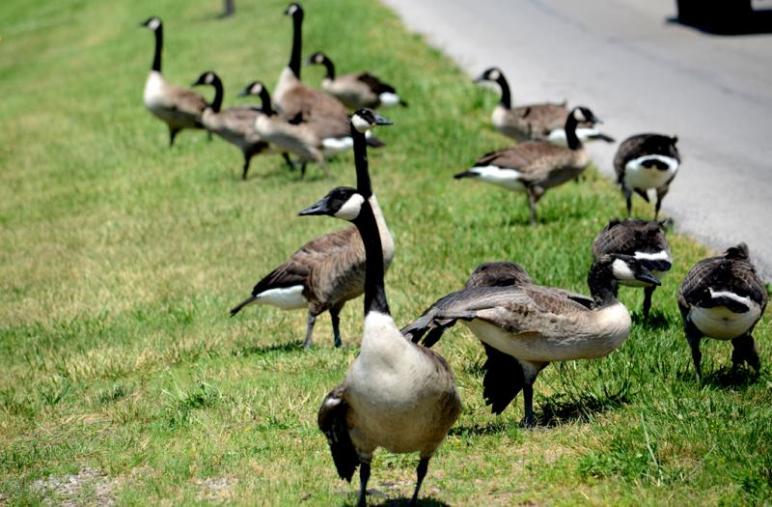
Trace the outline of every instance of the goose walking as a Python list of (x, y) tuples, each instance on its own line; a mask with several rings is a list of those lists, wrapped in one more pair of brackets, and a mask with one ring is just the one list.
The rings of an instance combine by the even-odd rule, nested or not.
[[(254, 286), (251, 296), (229, 311), (232, 317), (251, 304), (268, 304), (285, 310), (307, 308), (308, 313), (306, 334), (304, 344), (306, 348), (311, 347), (314, 326), (318, 315), (328, 311), (332, 321), (334, 343), (337, 348), (342, 344), (339, 326), (339, 314), (346, 302), (363, 294), (365, 286), (365, 250), (356, 226), (326, 234), (307, 243), (282, 264), (269, 273)], [(377, 222), (385, 271), (390, 266), (394, 253), (394, 242), (375, 196), (372, 192), (366, 150), (365, 132), (377, 125), (389, 125), (389, 121), (371, 110), (363, 109), (354, 114), (350, 122), (350, 132), (354, 140), (354, 154), (357, 178), (357, 188), (368, 197), (368, 202)]]
[(476, 161), (472, 168), (454, 175), (454, 179), (470, 178), (493, 184), (514, 191), (527, 193), (530, 215), (530, 224), (536, 224), (536, 205), (547, 189), (558, 186), (579, 176), (591, 161), (576, 133), (577, 125), (582, 122), (600, 122), (589, 108), (575, 107), (565, 120), (565, 130), (568, 142), (568, 147), (557, 146), (546, 141), (526, 141), (511, 147), (488, 153)]
[(534, 425), (533, 402), (533, 384), (539, 372), (551, 362), (602, 357), (617, 349), (628, 337), (631, 324), (629, 312), (616, 297), (618, 282), (635, 280), (657, 284), (657, 280), (639, 260), (625, 255), (605, 255), (595, 261), (589, 271), (588, 280), (592, 301), (583, 296), (577, 297), (568, 291), (528, 283), (512, 286), (482, 286), (466, 288), (443, 297), (431, 306), (424, 314), (402, 330), (406, 337), (430, 347), (440, 339), (445, 330), (459, 320), (463, 321), (483, 344), (487, 355), (483, 397), (494, 413), (500, 414), (522, 389), (524, 396), (524, 426)]
[(460, 414), (461, 406), (452, 370), (441, 356), (404, 338), (391, 316), (385, 291), (382, 249), (377, 222), (367, 193), (362, 194), (351, 188), (338, 187), (317, 203), (302, 211), (300, 215), (329, 215), (353, 222), (360, 231), (366, 253), (364, 328), (360, 353), (351, 365), (344, 381), (324, 398), (318, 414), (318, 426), (326, 436), (337, 471), (341, 478), (350, 481), (356, 469), (360, 466), (360, 488), (358, 506), (366, 506), (366, 492), (374, 450), (381, 447), (395, 453), (419, 453), (416, 484), (410, 505), (415, 505), (431, 458)]
[(268, 143), (260, 137), (255, 128), (255, 123), (260, 113), (253, 108), (248, 106), (232, 107), (222, 111), (222, 104), (224, 97), (224, 91), (221, 79), (214, 71), (206, 71), (200, 75), (192, 86), (209, 85), (214, 88), (215, 94), (212, 101), (204, 110), (200, 120), (207, 130), (214, 133), (226, 141), (239, 148), (242, 153), (244, 160), (242, 168), (242, 179), (246, 180), (252, 157), (269, 149)]
[(334, 64), (324, 52), (318, 51), (309, 56), (308, 64), (324, 65), (326, 74), (321, 83), (323, 90), (337, 98), (351, 109), (368, 108), (376, 108), (380, 106), (388, 106), (401, 105), (406, 107), (407, 103), (402, 100), (393, 86), (383, 81), (376, 76), (369, 72), (361, 72), (341, 75), (337, 75)]
[[(668, 242), (664, 232), (664, 226), (662, 222), (629, 219), (625, 220), (612, 219), (597, 236), (592, 245), (592, 252), (595, 259), (608, 254), (622, 254), (632, 256), (644, 263), (651, 272), (659, 279), (672, 268), (672, 260)], [(643, 311), (644, 317), (648, 317), (650, 312), (652, 297), (657, 285), (637, 281), (621, 281), (620, 284), (635, 287), (643, 287), (644, 292)]]
[(143, 101), (146, 108), (155, 116), (167, 125), (169, 132), (169, 147), (173, 146), (177, 134), (184, 129), (203, 129), (204, 127), (201, 121), (201, 116), (207, 104), (203, 96), (190, 90), (168, 83), (162, 74), (161, 67), (163, 44), (163, 24), (160, 18), (153, 15), (140, 25), (149, 29), (155, 34), (155, 42), (154, 55), (150, 71), (144, 88)]
[(632, 136), (620, 144), (614, 158), (614, 166), (618, 181), (626, 200), (627, 216), (631, 214), (633, 191), (641, 196), (646, 202), (650, 201), (648, 193), (652, 188), (656, 191), (655, 220), (658, 216), (662, 200), (669, 191), (669, 186), (675, 177), (681, 161), (680, 155), (676, 145), (679, 138), (651, 133), (645, 133)]
[(678, 304), (684, 323), (686, 338), (690, 346), (695, 369), (698, 377), (702, 376), (700, 342), (703, 337), (732, 341), (733, 346), (732, 361), (735, 370), (745, 362), (758, 372), (761, 367), (752, 332), (764, 313), (768, 300), (767, 290), (751, 262), (747, 245), (741, 243), (726, 250), (722, 255), (705, 259), (697, 263), (688, 273), (680, 286), (678, 294)]
[[(570, 112), (565, 102), (559, 103), (539, 103), (513, 107), (510, 88), (504, 73), (498, 67), (491, 67), (475, 79), (475, 83), (486, 82), (496, 83), (499, 87), (501, 92), (500, 101), (494, 109), (491, 119), (495, 128), (504, 135), (518, 141), (523, 141), (536, 139), (545, 140), (561, 145), (567, 145), (567, 137), (564, 127), (566, 119)], [(601, 140), (612, 143), (614, 139), (598, 130), (592, 121), (580, 123), (575, 133), (582, 141)]]

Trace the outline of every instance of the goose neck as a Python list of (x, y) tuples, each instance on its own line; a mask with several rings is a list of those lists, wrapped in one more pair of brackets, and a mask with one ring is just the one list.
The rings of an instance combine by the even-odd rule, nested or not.
[(367, 156), (367, 151), (366, 136), (352, 125), (351, 132), (353, 143), (354, 156), (357, 180), (357, 191), (367, 200), (372, 194), (372, 189), (369, 171), (369, 166)]
[(155, 43), (154, 54), (153, 61), (151, 66), (151, 70), (154, 71), (161, 72), (161, 57), (163, 46), (163, 25), (160, 25), (155, 31), (154, 29)]
[(326, 70), (326, 75), (325, 77), (331, 81), (334, 81), (336, 76), (334, 64), (329, 58), (325, 57), (322, 62)]
[(222, 82), (219, 77), (215, 76), (211, 84), (214, 88), (215, 92), (213, 99), (209, 106), (214, 113), (219, 113), (221, 109), (224, 97), (224, 91), (223, 87)]
[(381, 241), (375, 216), (369, 201), (365, 200), (362, 205), (359, 215), (354, 222), (362, 238), (364, 244), (366, 264), (365, 277), (364, 312), (366, 317), (370, 312), (378, 312), (383, 314), (390, 315), (384, 284), (384, 264)]
[(610, 266), (597, 264), (592, 267), (588, 276), (588, 286), (592, 297), (598, 307), (601, 308), (615, 304), (617, 302), (618, 282), (614, 277)]
[(288, 66), (298, 80), (301, 78), (301, 63), (302, 41), (302, 30), (303, 16), (301, 12), (293, 16), (293, 35), (291, 53)]
[(511, 94), (510, 88), (506, 79), (503, 74), (500, 74), (497, 80), (497, 82), (501, 90), (500, 104), (507, 109), (511, 109), (512, 105)]
[(569, 113), (566, 119), (564, 130), (565, 130), (567, 145), (571, 150), (577, 150), (582, 148), (582, 144), (577, 135), (576, 131), (578, 123), (573, 113)]

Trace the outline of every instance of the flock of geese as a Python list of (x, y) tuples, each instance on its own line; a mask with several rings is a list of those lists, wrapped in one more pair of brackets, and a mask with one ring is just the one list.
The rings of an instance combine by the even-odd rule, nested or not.
[[(359, 505), (365, 505), (371, 458), (379, 446), (395, 453), (419, 453), (417, 480), (411, 504), (415, 504), (431, 458), (460, 414), (461, 404), (450, 365), (430, 348), (459, 320), (481, 341), (486, 353), (483, 396), (494, 413), (499, 414), (523, 391), (525, 427), (534, 425), (533, 386), (538, 373), (551, 362), (602, 357), (620, 347), (631, 331), (631, 314), (617, 298), (619, 284), (644, 288), (643, 314), (648, 317), (653, 292), (673, 264), (662, 221), (656, 221), (662, 200), (681, 165), (676, 138), (653, 133), (635, 135), (621, 143), (613, 163), (630, 215), (633, 192), (649, 202), (649, 190), (656, 192), (655, 220), (612, 219), (592, 243), (593, 262), (586, 277), (590, 296), (538, 284), (515, 262), (495, 262), (479, 265), (462, 289), (441, 297), (414, 321), (400, 330), (390, 313), (383, 277), (395, 254), (394, 241), (372, 188), (367, 157), (368, 147), (384, 146), (370, 131), (391, 123), (372, 108), (406, 104), (393, 87), (368, 72), (338, 75), (329, 56), (316, 51), (307, 62), (327, 69), (320, 92), (300, 80), (303, 8), (294, 2), (284, 11), (293, 21), (292, 49), (287, 67), (282, 70), (272, 98), (263, 82), (251, 82), (241, 94), (259, 97), (260, 107), (240, 106), (223, 109), (223, 85), (217, 74), (207, 70), (193, 84), (215, 88), (211, 103), (193, 91), (167, 83), (161, 72), (163, 23), (155, 16), (142, 23), (155, 34), (155, 53), (143, 95), (146, 108), (168, 126), (170, 146), (182, 129), (205, 129), (239, 148), (244, 156), (243, 178), (247, 177), (251, 157), (260, 154), (281, 154), (288, 165), (316, 163), (324, 170), (327, 157), (353, 148), (357, 187), (336, 187), (318, 202), (300, 212), (301, 216), (328, 215), (355, 225), (309, 241), (255, 285), (250, 296), (230, 311), (234, 316), (250, 304), (269, 304), (285, 310), (306, 308), (308, 316), (304, 346), (311, 347), (315, 319), (324, 312), (330, 312), (335, 347), (342, 345), (338, 319), (345, 302), (364, 294), (364, 327), (360, 351), (342, 383), (326, 394), (318, 413), (318, 425), (326, 436), (338, 474), (350, 482), (358, 466), (360, 477)], [(596, 128), (600, 121), (589, 108), (550, 103), (513, 106), (509, 85), (500, 68), (489, 68), (476, 80), (497, 83), (502, 95), (492, 115), (493, 126), (518, 144), (483, 155), (472, 167), (455, 175), (497, 185), (527, 195), (531, 223), (536, 223), (536, 204), (548, 189), (578, 178), (590, 161), (583, 144), (593, 139), (615, 142)], [(760, 363), (751, 333), (767, 306), (767, 292), (750, 261), (746, 244), (739, 244), (718, 256), (702, 260), (691, 269), (679, 288), (678, 303), (697, 375), (701, 375), (700, 339), (707, 337), (733, 341), (732, 366), (747, 364), (758, 371)]]

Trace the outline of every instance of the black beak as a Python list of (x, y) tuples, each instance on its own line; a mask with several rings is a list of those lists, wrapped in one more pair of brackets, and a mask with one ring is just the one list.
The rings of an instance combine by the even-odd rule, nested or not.
[(243, 89), (238, 94), (239, 97), (244, 97), (252, 95), (250, 94), (251, 90), (252, 84), (249, 84)]
[(304, 209), (297, 214), (300, 216), (323, 215), (328, 214), (329, 208), (328, 198), (325, 197), (320, 200), (314, 204)]
[(593, 115), (591, 122), (594, 124), (602, 124), (604, 123), (603, 120), (602, 120), (596, 116)]
[(473, 79), (474, 84), (475, 83), (479, 83), (483, 82), (487, 80), (482, 73), (481, 75)]
[(381, 126), (389, 125), (393, 125), (393, 122), (389, 119), (383, 116), (376, 112), (373, 112), (374, 117), (375, 121), (375, 124)]
[(197, 86), (202, 84), (203, 83), (199, 80), (194, 81), (196, 82), (191, 83), (191, 86)]
[(615, 139), (612, 137), (604, 133), (600, 132), (600, 133), (590, 135), (588, 139), (595, 140), (599, 140), (604, 141), (608, 143), (614, 143)]
[(641, 266), (641, 271), (635, 275), (636, 279), (642, 282), (648, 283), (653, 285), (660, 286), (661, 284), (660, 280), (653, 275), (646, 267)]

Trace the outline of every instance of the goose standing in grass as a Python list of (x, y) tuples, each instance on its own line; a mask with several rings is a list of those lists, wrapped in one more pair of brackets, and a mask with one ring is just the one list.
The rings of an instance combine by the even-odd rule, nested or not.
[(633, 192), (639, 194), (646, 202), (650, 202), (648, 191), (654, 188), (656, 192), (655, 220), (658, 216), (662, 200), (668, 192), (670, 184), (675, 177), (681, 161), (679, 152), (676, 146), (678, 138), (652, 133), (633, 135), (620, 144), (614, 158), (614, 166), (618, 182), (626, 199), (627, 215), (631, 214)]
[(754, 328), (764, 313), (768, 300), (766, 287), (758, 276), (750, 259), (747, 244), (741, 243), (718, 256), (705, 259), (697, 263), (689, 272), (679, 288), (678, 305), (683, 318), (686, 337), (691, 349), (694, 366), (698, 377), (702, 376), (700, 342), (702, 336), (722, 340), (731, 340), (733, 345), (732, 362), (735, 370), (745, 362), (758, 372), (761, 366), (752, 334)]
[(487, 356), (484, 381), (484, 398), (494, 413), (500, 414), (522, 389), (524, 396), (525, 416), (521, 424), (528, 426), (534, 425), (533, 404), (533, 384), (539, 372), (551, 362), (602, 357), (617, 349), (628, 338), (631, 322), (628, 310), (616, 297), (618, 282), (635, 280), (657, 284), (657, 280), (641, 262), (632, 256), (616, 255), (603, 255), (593, 263), (587, 279), (593, 301), (581, 296), (577, 297), (568, 291), (528, 283), (512, 286), (482, 286), (466, 288), (441, 298), (420, 317), (402, 330), (406, 337), (430, 347), (440, 339), (444, 331), (461, 319), (483, 343)]
[(406, 107), (407, 103), (399, 97), (395, 88), (391, 85), (382, 81), (376, 76), (368, 72), (362, 72), (340, 75), (336, 75), (334, 63), (325, 53), (318, 51), (309, 56), (309, 64), (324, 65), (326, 72), (321, 84), (323, 90), (337, 98), (351, 109), (357, 109), (365, 107), (374, 108), (381, 106), (390, 106), (401, 105)]
[[(623, 254), (632, 256), (644, 263), (653, 274), (659, 279), (671, 269), (672, 261), (663, 223), (655, 221), (635, 220), (630, 219), (624, 220), (612, 219), (597, 236), (592, 245), (592, 252), (595, 259), (607, 254)], [(644, 288), (643, 316), (648, 317), (650, 311), (652, 295), (658, 285), (637, 281), (623, 281), (619, 284)]]
[(366, 506), (366, 493), (373, 453), (379, 446), (395, 453), (419, 453), (420, 459), (417, 469), (417, 481), (410, 505), (415, 505), (431, 458), (460, 414), (461, 406), (452, 371), (444, 359), (430, 350), (405, 340), (390, 314), (384, 284), (384, 262), (377, 222), (367, 193), (362, 194), (351, 188), (338, 187), (317, 203), (302, 211), (300, 215), (329, 215), (353, 222), (360, 232), (366, 254), (364, 328), (360, 353), (351, 365), (343, 383), (326, 395), (318, 412), (318, 425), (327, 438), (338, 474), (343, 479), (350, 481), (356, 469), (360, 466), (360, 488), (358, 506)]
[[(339, 315), (346, 302), (363, 294), (365, 286), (365, 251), (357, 227), (352, 227), (329, 233), (307, 243), (286, 261), (267, 275), (255, 285), (251, 296), (229, 311), (233, 317), (245, 307), (252, 304), (269, 304), (285, 310), (307, 308), (308, 312), (307, 327), (304, 345), (308, 349), (312, 344), (313, 330), (317, 316), (328, 310), (331, 316), (335, 347), (341, 346)], [(378, 224), (379, 241), (385, 270), (390, 266), (394, 253), (394, 242), (376, 198), (371, 189), (365, 137), (365, 132), (377, 125), (389, 125), (389, 121), (371, 110), (363, 109), (353, 115), (350, 122), (350, 130), (354, 140), (354, 155), (357, 178), (357, 187), (362, 194), (368, 195), (368, 202)]]
[[(569, 113), (566, 103), (539, 103), (513, 107), (511, 93), (509, 85), (503, 72), (498, 67), (491, 67), (476, 78), (474, 82), (493, 82), (499, 86), (501, 93), (499, 104), (495, 107), (492, 116), (492, 122), (495, 128), (504, 135), (521, 142), (534, 139), (545, 140), (561, 145), (567, 145), (567, 138), (564, 126)], [(610, 143), (614, 142), (613, 138), (598, 131), (595, 127), (595, 122), (589, 121), (580, 123), (575, 133), (582, 141), (603, 140)]]
[(213, 100), (204, 110), (201, 117), (201, 121), (207, 130), (214, 133), (240, 149), (243, 155), (244, 161), (242, 169), (242, 179), (246, 180), (250, 163), (252, 157), (269, 149), (268, 143), (260, 137), (255, 128), (255, 123), (260, 113), (251, 107), (244, 106), (228, 108), (222, 111), (222, 105), (224, 94), (222, 82), (218, 75), (211, 71), (206, 71), (198, 77), (192, 86), (207, 85), (213, 86), (215, 93)]
[(565, 130), (568, 142), (568, 147), (557, 146), (546, 141), (526, 141), (511, 147), (488, 153), (476, 161), (474, 167), (454, 175), (456, 179), (471, 178), (503, 187), (509, 190), (527, 193), (530, 213), (530, 224), (536, 224), (536, 205), (547, 189), (560, 185), (579, 176), (591, 161), (576, 133), (577, 125), (582, 122), (600, 122), (587, 107), (575, 107), (565, 120)]
[[(344, 104), (328, 94), (304, 85), (301, 80), (302, 26), (305, 12), (299, 3), (290, 3), (284, 14), (291, 16), (293, 23), (293, 37), (290, 58), (287, 66), (282, 70), (274, 92), (274, 100), (281, 115), (293, 124), (304, 123), (313, 134), (324, 142), (324, 155), (329, 156), (351, 149), (352, 145), (349, 129), (348, 112)], [(380, 140), (368, 134), (368, 144), (373, 147), (384, 146)]]
[(201, 116), (207, 104), (203, 96), (190, 90), (168, 83), (162, 74), (161, 67), (163, 44), (163, 24), (160, 18), (152, 16), (140, 25), (153, 31), (155, 36), (155, 45), (153, 62), (144, 89), (143, 100), (146, 108), (155, 116), (165, 123), (169, 130), (169, 147), (173, 146), (177, 134), (184, 129), (203, 129), (204, 127), (201, 121)]

